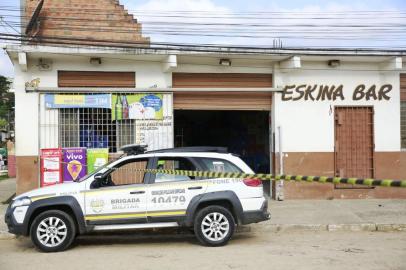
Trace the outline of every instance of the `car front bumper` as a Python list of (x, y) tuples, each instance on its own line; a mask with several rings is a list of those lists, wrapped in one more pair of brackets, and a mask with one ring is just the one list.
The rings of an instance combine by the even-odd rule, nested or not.
[(27, 229), (26, 225), (23, 224), (25, 223), (20, 224), (16, 221), (13, 215), (13, 210), (15, 210), (11, 208), (11, 203), (6, 210), (5, 219), (5, 223), (7, 224), (8, 230), (11, 233), (17, 235), (27, 235)]
[(261, 209), (257, 211), (247, 211), (243, 212), (242, 223), (243, 225), (265, 221), (270, 219), (271, 215), (268, 211), (268, 204), (267, 200), (265, 200), (261, 207)]

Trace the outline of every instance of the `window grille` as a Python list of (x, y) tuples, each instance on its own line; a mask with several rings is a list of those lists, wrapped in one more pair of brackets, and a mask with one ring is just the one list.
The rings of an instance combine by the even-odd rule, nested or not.
[(98, 148), (109, 148), (109, 152), (116, 152), (123, 145), (135, 143), (135, 120), (116, 120), (112, 121), (111, 116), (111, 109), (99, 108), (76, 108), (74, 109), (68, 108), (66, 109), (59, 109), (59, 139), (61, 147), (75, 147)]
[[(80, 147), (93, 148), (108, 148), (110, 153), (116, 153), (123, 145), (130, 144), (148, 144), (148, 150), (153, 150), (173, 147), (173, 97), (171, 93), (163, 93), (163, 120), (136, 120), (132, 119), (118, 120), (112, 120), (112, 110), (108, 108), (66, 108), (52, 109), (46, 108), (45, 94), (40, 94), (39, 119), (39, 149), (50, 148)], [(91, 93), (63, 93), (69, 95), (85, 95), (102, 94), (93, 92)], [(113, 94), (124, 95), (139, 94), (139, 93), (106, 92)]]

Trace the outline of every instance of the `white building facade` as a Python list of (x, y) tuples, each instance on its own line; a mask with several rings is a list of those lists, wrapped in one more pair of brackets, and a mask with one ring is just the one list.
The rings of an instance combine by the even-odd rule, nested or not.
[[(368, 51), (332, 51), (246, 50), (218, 48), (208, 52), (175, 48), (166, 49), (119, 49), (115, 48), (34, 46), (8, 46), (6, 50), (15, 66), (16, 132), (17, 185), (19, 193), (40, 186), (42, 177), (40, 156), (42, 149), (81, 147), (86, 148), (107, 148), (112, 159), (122, 145), (130, 143), (147, 144), (149, 150), (182, 146), (195, 146), (204, 145), (223, 146), (240, 155), (256, 172), (371, 178), (406, 178), (406, 152), (402, 151), (406, 144), (406, 105), (406, 69), (402, 63), (405, 59), (405, 52)], [(345, 185), (300, 183), (283, 181), (265, 188), (273, 198), (406, 198), (406, 191), (394, 188), (373, 188)], [(133, 99), (142, 104), (142, 115), (120, 119), (113, 119), (119, 97), (126, 97), (130, 104)], [(96, 95), (109, 95), (108, 106), (101, 108), (75, 103), (73, 96), (83, 100)], [(152, 95), (160, 105), (151, 117), (144, 114), (148, 106), (143, 102)], [(58, 98), (66, 98), (65, 104), (56, 104)], [(53, 98), (55, 104), (47, 104), (47, 98)], [(121, 102), (120, 113), (124, 110)]]

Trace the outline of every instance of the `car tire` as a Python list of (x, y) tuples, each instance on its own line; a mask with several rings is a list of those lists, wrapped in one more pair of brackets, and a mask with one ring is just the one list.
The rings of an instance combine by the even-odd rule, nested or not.
[(58, 210), (48, 210), (38, 215), (33, 221), (30, 230), (30, 234), (32, 241), (36, 247), (40, 250), (44, 252), (57, 252), (62, 251), (68, 248), (73, 242), (75, 238), (76, 234), (76, 228), (75, 223), (73, 219), (70, 215), (65, 212)]
[(200, 210), (196, 215), (194, 222), (194, 227), (195, 235), (199, 242), (206, 246), (221, 246), (225, 245), (229, 241), (233, 234), (235, 229), (235, 221), (231, 213), (228, 209), (221, 206), (209, 206)]

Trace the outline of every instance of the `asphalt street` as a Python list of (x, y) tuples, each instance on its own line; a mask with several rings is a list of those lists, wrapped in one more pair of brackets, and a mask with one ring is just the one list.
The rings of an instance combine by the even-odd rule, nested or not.
[(129, 237), (121, 236), (109, 236), (101, 238), (94, 236), (78, 239), (72, 248), (64, 252), (47, 254), (38, 252), (27, 238), (0, 241), (0, 269), (5, 270), (12, 269), (16, 270), (23, 269), (59, 270), (68, 269), (166, 269), (261, 269), (366, 269), (370, 270), (379, 269), (401, 270), (406, 269), (406, 232), (276, 232), (270, 233), (248, 232), (237, 234), (231, 242), (225, 247), (212, 248), (200, 246), (192, 235), (175, 235), (171, 234), (139, 236), (133, 235)]

